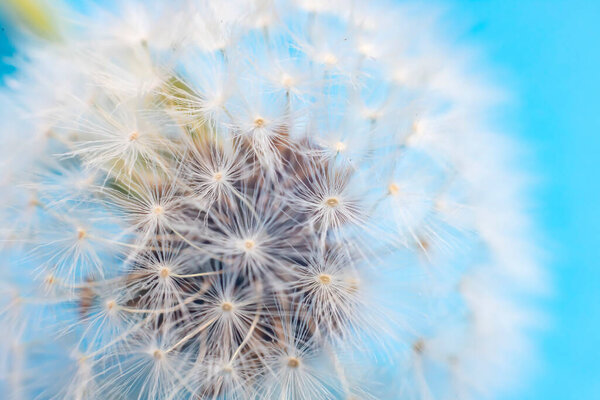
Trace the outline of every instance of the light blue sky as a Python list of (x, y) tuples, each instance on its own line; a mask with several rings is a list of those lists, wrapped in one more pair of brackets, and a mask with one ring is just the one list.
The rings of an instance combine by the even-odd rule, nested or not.
[[(514, 135), (530, 145), (530, 163), (542, 181), (535, 191), (535, 206), (532, 212), (545, 239), (554, 294), (543, 302), (550, 319), (548, 331), (537, 333), (540, 352), (540, 362), (535, 375), (513, 399), (534, 400), (591, 400), (600, 398), (600, 272), (598, 260), (600, 253), (600, 178), (600, 63), (600, 0), (449, 0), (449, 17), (464, 33), (461, 39), (477, 43), (489, 62), (501, 71), (497, 76), (506, 81), (517, 101), (505, 110), (506, 125), (511, 128)], [(11, 50), (0, 31), (0, 53), (5, 56)]]
[(600, 161), (600, 0), (453, 0), (450, 11), (468, 31), (465, 39), (479, 42), (491, 64), (502, 69), (518, 101), (506, 114), (508, 124), (514, 126), (514, 135), (526, 140), (533, 149), (533, 162), (542, 181), (536, 192), (535, 218), (546, 238), (546, 251), (549, 255), (554, 295), (544, 303), (549, 312), (550, 326), (548, 331), (539, 334), (541, 360), (536, 376), (515, 399), (584, 400), (600, 399), (600, 253)]

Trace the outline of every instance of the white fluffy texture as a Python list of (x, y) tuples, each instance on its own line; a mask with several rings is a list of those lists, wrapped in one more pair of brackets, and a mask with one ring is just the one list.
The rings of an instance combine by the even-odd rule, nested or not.
[(539, 283), (520, 194), (520, 176), (511, 164), (511, 144), (486, 126), (485, 117), (495, 94), (465, 67), (465, 52), (447, 45), (435, 32), (435, 18), (418, 6), (373, 1), (263, 0), (149, 2), (128, 0), (102, 10), (96, 8), (65, 28), (60, 41), (28, 44), (16, 73), (2, 90), (1, 207), (2, 252), (0, 294), (0, 397), (7, 399), (484, 399), (493, 398), (513, 384), (527, 351), (526, 330), (532, 319), (525, 304), (528, 292)]

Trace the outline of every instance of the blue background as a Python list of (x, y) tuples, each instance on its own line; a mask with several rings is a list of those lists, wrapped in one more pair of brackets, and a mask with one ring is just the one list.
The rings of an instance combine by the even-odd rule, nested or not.
[[(513, 94), (517, 101), (501, 113), (512, 133), (531, 148), (526, 161), (541, 180), (534, 190), (533, 216), (543, 235), (551, 279), (552, 292), (543, 302), (549, 321), (546, 328), (535, 334), (540, 354), (537, 368), (520, 391), (509, 396), (510, 399), (582, 399), (600, 399), (600, 271), (597, 260), (600, 256), (600, 215), (598, 211), (600, 198), (600, 162), (600, 43), (600, 0), (448, 0), (444, 5), (447, 10), (446, 19), (462, 33), (460, 40), (476, 44), (484, 51), (486, 60), (497, 69), (496, 74)], [(0, 20), (0, 54), (5, 57), (14, 51), (5, 31), (6, 23)], [(11, 68), (0, 62), (0, 73), (8, 73)]]
[(549, 315), (548, 327), (537, 335), (541, 360), (535, 374), (515, 399), (569, 399), (592, 400), (600, 398), (600, 272), (598, 260), (600, 256), (600, 178), (600, 41), (600, 0), (505, 0), (483, 1), (456, 0), (449, 3), (450, 12), (465, 30), (465, 40), (478, 42), (491, 65), (502, 67), (505, 80), (519, 102), (505, 112), (506, 118), (514, 123), (513, 133), (532, 147), (531, 163), (542, 180), (535, 193), (534, 217), (545, 239), (551, 278), (552, 293), (543, 304)]

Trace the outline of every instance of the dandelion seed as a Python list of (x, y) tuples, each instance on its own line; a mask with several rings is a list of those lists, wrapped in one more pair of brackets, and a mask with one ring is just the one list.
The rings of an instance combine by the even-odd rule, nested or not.
[(169, 277), (170, 273), (170, 269), (168, 267), (164, 267), (160, 270), (159, 274), (162, 279), (165, 279)]
[(399, 194), (400, 190), (399, 186), (395, 183), (390, 183), (388, 187), (388, 191), (390, 195), (395, 196), (396, 196)]
[(86, 230), (82, 228), (78, 228), (77, 231), (77, 238), (80, 240), (84, 239), (87, 235), (87, 234)]
[(258, 117), (254, 120), (254, 124), (256, 128), (262, 128), (265, 124), (265, 120), (263, 118), (259, 117)]
[(284, 88), (288, 90), (292, 88), (295, 85), (296, 81), (292, 76), (286, 73), (284, 73), (281, 77), (281, 84)]
[(229, 312), (233, 310), (233, 304), (229, 302), (224, 302), (221, 306), (222, 310), (226, 312)]
[(330, 197), (325, 199), (325, 203), (328, 207), (335, 208), (339, 206), (340, 205), (340, 201), (338, 198), (334, 197)]
[(295, 357), (290, 357), (287, 362), (287, 366), (290, 368), (294, 369), (299, 367), (300, 365), (300, 361)]
[(135, 131), (131, 133), (128, 138), (130, 142), (131, 141), (134, 141), (138, 139), (139, 137), (139, 133), (136, 131)]

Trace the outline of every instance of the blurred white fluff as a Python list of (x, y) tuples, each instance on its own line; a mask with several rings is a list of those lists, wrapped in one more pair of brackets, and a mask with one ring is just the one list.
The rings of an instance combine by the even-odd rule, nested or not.
[(521, 195), (521, 177), (511, 161), (512, 144), (489, 129), (484, 119), (496, 93), (473, 76), (464, 51), (448, 45), (436, 34), (434, 13), (413, 5), (352, 0), (185, 0), (170, 2), (129, 0), (91, 9), (84, 18), (63, 7), (72, 22), (64, 24), (59, 41), (30, 40), (20, 55), (18, 70), (1, 91), (3, 145), (0, 150), (1, 289), (0, 396), (5, 399), (485, 399), (494, 398), (515, 382), (527, 353), (526, 330), (533, 320), (526, 303), (529, 292), (540, 284)]

